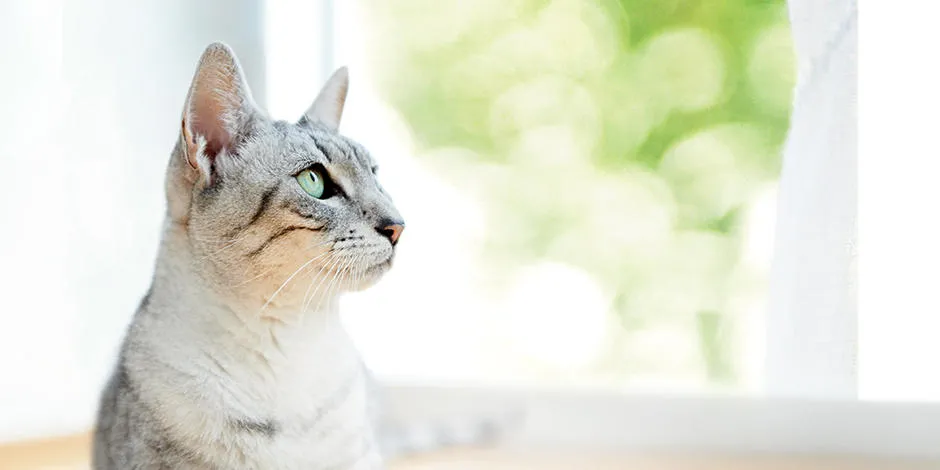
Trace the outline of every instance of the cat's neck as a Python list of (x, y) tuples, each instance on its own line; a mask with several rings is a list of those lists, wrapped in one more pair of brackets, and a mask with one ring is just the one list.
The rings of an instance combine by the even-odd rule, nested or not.
[(200, 273), (183, 230), (168, 223), (161, 245), (152, 286), (144, 306), (151, 314), (188, 331), (193, 335), (212, 336), (215, 342), (236, 341), (240, 347), (249, 347), (260, 350), (283, 347), (296, 337), (298, 341), (309, 343), (319, 337), (344, 335), (339, 316), (335, 297), (318, 299), (307, 306), (266, 303), (263, 297), (247, 298), (216, 287)]
[[(290, 321), (273, 319), (285, 317), (289, 312), (272, 310), (269, 317), (258, 315), (254, 307), (235, 307), (195, 273), (188, 252), (167, 237), (161, 248), (151, 292), (130, 330), (122, 357), (142, 391), (141, 396), (164, 409), (173, 410), (165, 423), (182, 439), (196, 443), (224, 439), (232, 432), (231, 419), (283, 423), (287, 433), (299, 426), (311, 427), (319, 423), (320, 406), (340, 390), (348, 390), (339, 419), (365, 423), (365, 394), (362, 362), (334, 307), (309, 312)], [(262, 462), (252, 468), (273, 468), (271, 463)], [(267, 439), (261, 443), (266, 447), (273, 440)]]

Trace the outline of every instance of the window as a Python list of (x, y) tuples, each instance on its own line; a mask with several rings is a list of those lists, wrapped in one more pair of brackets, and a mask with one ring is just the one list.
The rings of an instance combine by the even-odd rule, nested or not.
[(369, 145), (381, 161), (390, 190), (412, 222), (396, 272), (377, 288), (348, 302), (349, 317), (368, 357), (378, 371), (401, 377), (485, 382), (519, 382), (638, 389), (755, 391), (761, 379), (762, 320), (772, 244), (779, 155), (786, 134), (795, 69), (785, 2), (732, 2), (711, 8), (679, 13), (633, 1), (469, 2), (410, 1), (389, 3), (362, 1), (336, 3), (336, 61), (352, 66), (353, 90), (345, 129)]

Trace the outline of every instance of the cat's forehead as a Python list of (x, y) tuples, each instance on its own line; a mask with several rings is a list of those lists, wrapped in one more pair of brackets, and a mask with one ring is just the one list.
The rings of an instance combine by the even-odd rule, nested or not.
[(282, 121), (277, 121), (272, 124), (275, 130), (275, 137), (278, 141), (276, 145), (282, 149), (282, 157), (292, 161), (317, 161), (329, 165), (337, 165), (352, 166), (367, 170), (371, 170), (375, 165), (374, 161), (368, 151), (361, 145), (354, 141), (335, 132), (320, 128), (315, 125), (301, 124), (293, 124)]

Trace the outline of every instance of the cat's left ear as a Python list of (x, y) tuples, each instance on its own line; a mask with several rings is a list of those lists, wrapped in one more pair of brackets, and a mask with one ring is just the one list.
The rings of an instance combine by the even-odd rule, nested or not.
[(338, 130), (343, 111), (349, 84), (348, 69), (344, 66), (335, 71), (325, 84), (312, 104), (301, 119), (300, 123), (319, 123), (334, 132)]
[(216, 157), (225, 150), (231, 151), (238, 133), (242, 131), (257, 109), (243, 71), (233, 51), (224, 43), (214, 43), (207, 47), (201, 58), (185, 103), (181, 129), (184, 152), (190, 166), (203, 174), (207, 183), (211, 180), (210, 170)]

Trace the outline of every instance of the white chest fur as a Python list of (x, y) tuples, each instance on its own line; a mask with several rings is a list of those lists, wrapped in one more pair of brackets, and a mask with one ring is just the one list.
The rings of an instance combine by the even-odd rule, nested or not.
[(304, 324), (267, 326), (265, 331), (244, 331), (244, 326), (219, 323), (192, 325), (181, 335), (178, 328), (173, 343), (160, 342), (159, 328), (150, 329), (141, 363), (152, 369), (154, 362), (167, 365), (149, 373), (142, 394), (164, 412), (167, 427), (183, 442), (196, 443), (198, 455), (224, 468), (269, 469), (381, 469), (375, 446), (368, 408), (368, 389), (364, 370), (357, 352), (339, 322), (331, 316)]

